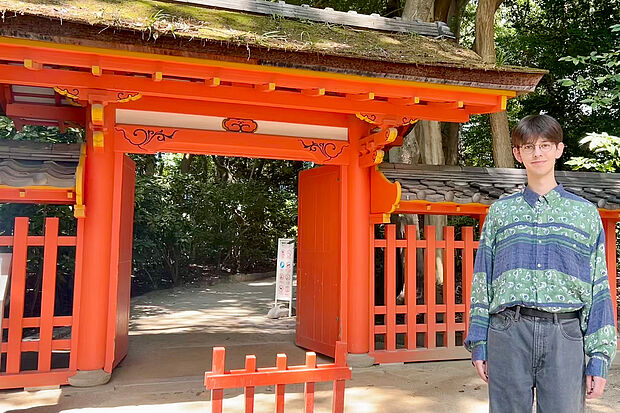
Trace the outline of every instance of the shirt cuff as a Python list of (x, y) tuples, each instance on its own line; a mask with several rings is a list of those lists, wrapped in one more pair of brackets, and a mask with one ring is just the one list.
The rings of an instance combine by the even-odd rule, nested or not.
[(485, 343), (481, 343), (472, 348), (472, 362), (479, 360), (487, 361), (487, 344)]
[(589, 360), (586, 370), (586, 375), (591, 376), (598, 376), (603, 378), (607, 378), (608, 366), (608, 362), (604, 356), (593, 355)]

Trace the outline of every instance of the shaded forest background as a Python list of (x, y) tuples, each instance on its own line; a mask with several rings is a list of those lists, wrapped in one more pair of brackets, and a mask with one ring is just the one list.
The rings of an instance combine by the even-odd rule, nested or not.
[[(170, 287), (214, 275), (222, 277), (236, 272), (259, 272), (273, 269), (278, 237), (295, 237), (297, 232), (297, 179), (300, 171), (312, 167), (311, 163), (206, 156), (161, 154), (153, 156), (131, 155), (137, 166), (134, 237), (134, 292)], [(564, 126), (566, 150), (558, 169), (593, 169), (612, 172), (620, 170), (620, 62), (620, 1), (568, 0), (496, 0), (500, 5), (495, 15), (495, 44), (498, 64), (535, 67), (550, 70), (533, 93), (509, 101), (507, 112), (510, 127), (527, 114), (549, 113)], [(494, 166), (489, 116), (474, 116), (469, 123), (461, 125), (458, 136), (458, 164), (465, 166)], [(5, 204), (0, 204), (0, 233), (11, 233), (14, 216), (31, 216), (35, 231), (41, 232), (44, 216), (61, 216), (61, 232), (72, 232), (75, 224), (69, 207)], [(402, 15), (406, 0), (288, 0), (287, 2), (369, 14), (374, 13), (392, 17)], [(83, 130), (69, 130), (63, 134), (53, 128), (25, 126), (19, 133), (8, 118), (0, 117), (0, 139), (23, 139), (59, 142), (79, 142), (83, 140)], [(466, 1), (460, 24), (460, 43), (465, 47), (473, 47), (478, 1)]]

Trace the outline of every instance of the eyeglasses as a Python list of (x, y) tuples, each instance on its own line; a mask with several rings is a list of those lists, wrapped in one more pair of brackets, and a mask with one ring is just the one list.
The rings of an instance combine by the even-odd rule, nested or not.
[(534, 153), (537, 146), (539, 148), (541, 152), (545, 153), (550, 151), (552, 148), (556, 146), (556, 144), (554, 143), (548, 142), (544, 142), (540, 144), (528, 144), (522, 145), (518, 148), (526, 154), (530, 155)]

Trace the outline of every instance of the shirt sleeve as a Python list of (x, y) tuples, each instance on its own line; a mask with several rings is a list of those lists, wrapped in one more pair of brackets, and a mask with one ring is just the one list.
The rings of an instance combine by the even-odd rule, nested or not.
[(614, 314), (605, 257), (605, 235), (600, 217), (597, 212), (598, 225), (595, 233), (597, 237), (592, 249), (590, 263), (592, 286), (591, 294), (583, 310), (582, 319), (582, 326), (585, 326), (584, 346), (585, 352), (589, 359), (586, 370), (586, 375), (597, 376), (606, 378), (608, 369), (615, 356), (617, 346), (616, 329), (614, 319)]
[(474, 264), (474, 273), (472, 283), (468, 333), (464, 343), (465, 348), (472, 353), (472, 361), (481, 360), (487, 360), (487, 340), (489, 321), (489, 305), (491, 301), (489, 284), (493, 271), (493, 262), (495, 238), (496, 227), (494, 217), (494, 209), (492, 205), (482, 229), (477, 252)]

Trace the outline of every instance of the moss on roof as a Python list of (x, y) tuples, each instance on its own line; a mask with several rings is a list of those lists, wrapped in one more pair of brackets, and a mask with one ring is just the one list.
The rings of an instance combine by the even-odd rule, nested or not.
[(386, 61), (395, 63), (440, 65), (525, 72), (543, 72), (536, 69), (486, 66), (475, 52), (460, 47), (452, 41), (433, 39), (414, 34), (388, 33), (379, 31), (356, 29), (339, 25), (295, 20), (274, 16), (255, 15), (161, 1), (137, 0), (53, 0), (41, 1), (3, 0), (0, 9), (4, 20), (25, 14), (111, 28), (128, 29), (140, 32), (140, 36), (155, 41), (161, 36), (170, 36), (221, 42), (252, 47), (260, 47), (295, 52), (310, 52), (335, 56)]

